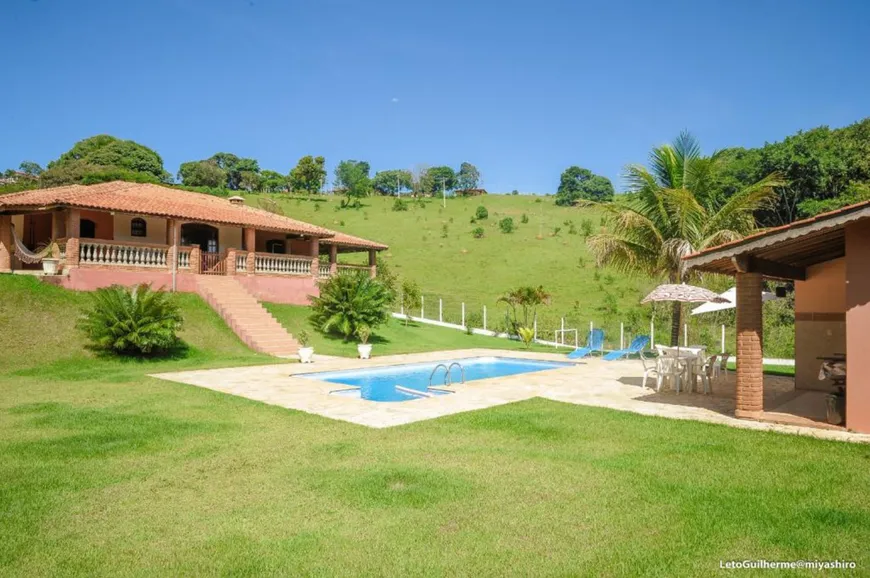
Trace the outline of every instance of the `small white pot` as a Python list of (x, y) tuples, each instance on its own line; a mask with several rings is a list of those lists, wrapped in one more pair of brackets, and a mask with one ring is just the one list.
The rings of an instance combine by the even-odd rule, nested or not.
[(364, 344), (360, 343), (358, 346), (358, 354), (361, 359), (369, 359), (371, 354), (372, 346), (371, 344)]
[(59, 259), (55, 258), (42, 258), (43, 271), (45, 275), (56, 275), (58, 270)]
[(314, 351), (314, 347), (301, 347), (298, 352), (301, 363), (312, 363), (313, 361), (312, 359)]

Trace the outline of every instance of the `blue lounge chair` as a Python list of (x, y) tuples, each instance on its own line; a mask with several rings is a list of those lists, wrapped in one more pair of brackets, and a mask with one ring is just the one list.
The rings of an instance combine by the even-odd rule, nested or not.
[(585, 357), (596, 351), (600, 353), (603, 352), (604, 338), (604, 331), (600, 329), (592, 329), (589, 334), (586, 347), (578, 348), (566, 356), (570, 359), (580, 359)]
[(610, 352), (603, 356), (603, 359), (609, 361), (616, 360), (629, 355), (638, 354), (650, 343), (650, 336), (637, 336), (631, 343), (628, 348)]

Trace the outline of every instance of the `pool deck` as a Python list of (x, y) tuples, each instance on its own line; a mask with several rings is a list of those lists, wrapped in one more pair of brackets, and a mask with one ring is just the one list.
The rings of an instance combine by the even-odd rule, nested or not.
[(596, 358), (581, 360), (569, 366), (529, 373), (472, 381), (451, 386), (455, 394), (393, 403), (379, 402), (329, 395), (330, 391), (346, 388), (340, 384), (293, 376), (297, 374), (379, 367), (383, 366), (485, 356), (507, 357), (547, 361), (567, 361), (564, 354), (482, 349), (467, 349), (377, 357), (367, 360), (321, 356), (315, 356), (314, 364), (286, 364), (157, 374), (152, 377), (202, 387), (275, 405), (374, 428), (391, 427), (538, 397), (566, 403), (603, 407), (647, 415), (718, 423), (740, 428), (789, 433), (836, 440), (870, 443), (870, 434), (858, 434), (839, 428), (820, 428), (817, 421), (784, 413), (803, 404), (815, 408), (819, 406), (818, 392), (794, 392), (793, 379), (767, 376), (765, 380), (765, 403), (772, 421), (783, 423), (743, 420), (734, 417), (734, 375), (724, 376), (714, 383), (712, 395), (641, 389), (642, 367), (638, 359), (609, 362)]

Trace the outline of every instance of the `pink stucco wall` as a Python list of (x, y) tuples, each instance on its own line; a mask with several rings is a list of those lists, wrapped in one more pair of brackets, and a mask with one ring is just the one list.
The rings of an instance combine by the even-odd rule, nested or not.
[(870, 353), (870, 273), (870, 221), (864, 220), (846, 226), (846, 315), (847, 351), (846, 426), (850, 429), (864, 433), (870, 433)]
[[(51, 278), (46, 279), (68, 289), (82, 291), (91, 291), (113, 285), (130, 286), (143, 283), (151, 283), (154, 289), (171, 289), (172, 274), (164, 271), (154, 271), (148, 270), (138, 271), (81, 267), (71, 269), (68, 276)], [(286, 304), (309, 305), (308, 296), (319, 294), (316, 282), (312, 277), (292, 276), (283, 277), (273, 276), (249, 276), (240, 275), (233, 277), (249, 290), (258, 300)], [(177, 291), (195, 293), (197, 275), (179, 272), (176, 279)]]

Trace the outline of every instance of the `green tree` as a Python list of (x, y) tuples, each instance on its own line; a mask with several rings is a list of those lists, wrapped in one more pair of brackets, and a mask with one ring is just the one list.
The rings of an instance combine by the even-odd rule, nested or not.
[[(255, 159), (247, 158), (242, 158), (230, 153), (218, 152), (208, 159), (226, 172), (227, 178), (225, 187), (233, 191), (242, 188), (243, 172), (259, 173), (260, 169), (258, 163)], [(251, 178), (250, 175), (245, 184), (250, 184)]]
[(375, 191), (383, 195), (396, 195), (403, 191), (411, 190), (413, 186), (413, 177), (409, 170), (389, 170), (377, 172), (372, 180), (372, 185)]
[(171, 182), (171, 175), (164, 170), (162, 159), (155, 151), (133, 141), (118, 139), (109, 135), (98, 135), (80, 141), (54, 161), (50, 162), (47, 168), (40, 176), (42, 185), (47, 186), (83, 182), (85, 178), (89, 178), (89, 182), (98, 182), (115, 178), (143, 182)]
[(345, 160), (339, 163), (335, 170), (335, 177), (334, 186), (339, 189), (350, 199), (358, 199), (368, 195), (371, 190), (371, 180), (369, 177), (370, 166), (366, 161)]
[(24, 173), (33, 177), (38, 177), (44, 170), (39, 164), (32, 161), (22, 161), (19, 166), (19, 171)]
[[(684, 131), (671, 145), (664, 145), (653, 149), (649, 168), (639, 165), (630, 165), (626, 170), (629, 187), (633, 194), (625, 202), (600, 204), (607, 213), (606, 228), (603, 232), (587, 237), (587, 244), (601, 265), (607, 264), (625, 271), (641, 272), (656, 277), (663, 277), (671, 283), (688, 282), (693, 274), (686, 268), (683, 257), (702, 249), (741, 238), (756, 228), (754, 212), (772, 202), (776, 197), (775, 188), (784, 184), (779, 175), (772, 174), (734, 193), (727, 201), (719, 202), (713, 193), (716, 174), (720, 167), (721, 159), (718, 152), (709, 157), (702, 156), (700, 146), (693, 136)], [(671, 345), (678, 344), (681, 319), (681, 303), (673, 303)]]
[(456, 174), (452, 168), (448, 166), (438, 166), (427, 168), (420, 178), (420, 187), (423, 193), (432, 195), (441, 194), (442, 190), (451, 191), (456, 188)]
[(461, 190), (474, 189), (478, 188), (480, 178), (480, 174), (477, 168), (472, 164), (467, 162), (463, 162), (456, 177), (456, 188)]
[(214, 161), (189, 161), (181, 164), (178, 172), (177, 177), (184, 185), (194, 187), (204, 187), (221, 188), (226, 186), (227, 178), (227, 174), (225, 170), (221, 168)]
[(611, 182), (607, 178), (593, 173), (587, 169), (576, 166), (571, 166), (562, 173), (556, 196), (556, 204), (562, 206), (572, 205), (581, 200), (604, 202), (613, 200), (614, 190)]
[(325, 158), (322, 156), (315, 157), (310, 155), (306, 155), (299, 160), (297, 164), (291, 171), (289, 175), (289, 180), (292, 190), (297, 191), (303, 191), (309, 194), (315, 194), (320, 191), (325, 182), (327, 173), (325, 166)]
[(402, 282), (401, 288), (402, 294), (401, 303), (406, 315), (405, 324), (407, 326), (412, 316), (412, 312), (420, 310), (422, 303), (422, 292), (418, 284), (412, 280), (407, 279)]
[(535, 319), (537, 307), (549, 303), (551, 295), (541, 286), (536, 287), (532, 286), (522, 286), (510, 291), (498, 299), (497, 302), (505, 304), (508, 308), (512, 334), (517, 334), (519, 327), (531, 327)]
[(366, 271), (344, 271), (332, 277), (320, 284), (320, 295), (308, 297), (312, 304), (311, 322), (316, 329), (324, 333), (340, 335), (346, 340), (357, 334), (360, 327), (365, 326), (373, 330), (389, 320), (389, 306), (393, 298), (391, 293), (382, 282), (371, 278)]
[(260, 186), (262, 191), (270, 193), (277, 193), (286, 191), (288, 188), (288, 178), (278, 172), (264, 169), (260, 174)]

